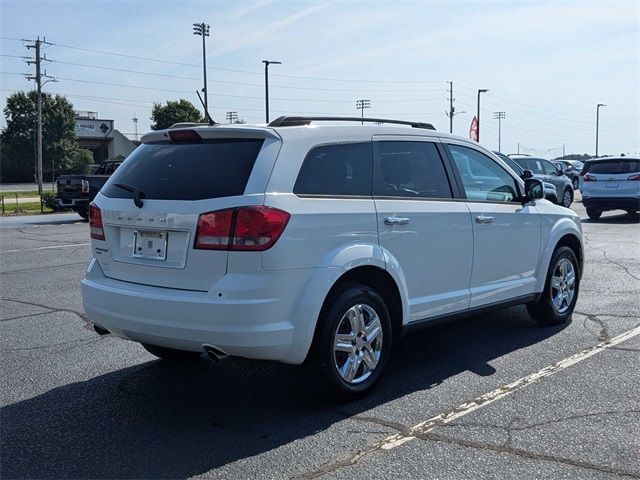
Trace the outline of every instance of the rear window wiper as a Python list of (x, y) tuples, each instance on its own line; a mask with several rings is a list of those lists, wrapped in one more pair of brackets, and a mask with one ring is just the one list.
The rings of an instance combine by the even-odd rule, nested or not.
[(114, 186), (127, 191), (133, 193), (133, 197), (134, 203), (138, 208), (142, 208), (144, 204), (142, 200), (145, 196), (143, 192), (136, 187), (128, 184), (120, 183), (115, 183)]

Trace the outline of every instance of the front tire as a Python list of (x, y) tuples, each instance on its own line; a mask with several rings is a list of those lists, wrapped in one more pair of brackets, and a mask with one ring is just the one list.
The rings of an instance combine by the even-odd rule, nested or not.
[(89, 216), (89, 214), (88, 210), (84, 209), (78, 209), (77, 212), (83, 220), (88, 220)]
[(574, 252), (569, 247), (561, 246), (553, 254), (547, 274), (545, 287), (540, 298), (536, 303), (527, 305), (528, 312), (534, 321), (542, 325), (561, 325), (570, 319), (576, 304), (579, 290), (580, 274), (578, 262)]
[(392, 342), (391, 333), (391, 321), (388, 309), (382, 297), (372, 288), (362, 285), (347, 285), (323, 308), (314, 342), (312, 358), (313, 365), (332, 393), (341, 398), (358, 397), (371, 390), (382, 374), (388, 362)]
[(199, 357), (202, 353), (198, 352), (179, 350), (163, 347), (142, 343), (141, 345), (151, 354), (163, 360), (173, 362), (183, 362), (193, 360)]
[(602, 213), (602, 211), (594, 209), (595, 208), (587, 208), (586, 211), (587, 214), (590, 219), (595, 220), (599, 219), (601, 217)]

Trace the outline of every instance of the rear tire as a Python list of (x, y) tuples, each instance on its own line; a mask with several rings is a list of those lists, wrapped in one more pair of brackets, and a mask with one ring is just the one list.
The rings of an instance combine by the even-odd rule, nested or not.
[(599, 219), (601, 217), (602, 213), (602, 211), (594, 209), (595, 208), (587, 208), (586, 211), (587, 214), (590, 219), (595, 220)]
[(371, 390), (380, 378), (387, 364), (392, 344), (391, 331), (391, 321), (388, 309), (383, 299), (378, 292), (368, 286), (349, 284), (331, 298), (321, 313), (312, 349), (310, 365), (324, 382), (334, 396), (344, 399), (359, 397)]
[(568, 321), (571, 317), (577, 301), (581, 274), (576, 256), (572, 249), (562, 245), (553, 253), (549, 266), (544, 289), (538, 302), (526, 305), (529, 314), (535, 322), (541, 325), (559, 325)]
[(578, 190), (579, 188), (579, 182), (578, 178), (574, 178), (572, 184), (573, 182), (573, 186), (574, 190)]
[(562, 206), (569, 208), (571, 205), (573, 201), (573, 192), (568, 188), (566, 188), (563, 193), (562, 200)]
[(202, 354), (199, 352), (187, 351), (179, 350), (163, 347), (142, 343), (141, 345), (151, 354), (165, 361), (178, 362), (182, 362), (196, 359)]
[(84, 220), (88, 220), (89, 214), (88, 210), (84, 209), (81, 209), (77, 210), (77, 212)]

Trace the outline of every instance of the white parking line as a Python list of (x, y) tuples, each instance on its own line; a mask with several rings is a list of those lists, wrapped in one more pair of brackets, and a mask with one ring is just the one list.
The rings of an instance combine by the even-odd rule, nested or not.
[(69, 244), (65, 245), (53, 246), (39, 247), (26, 249), (10, 250), (4, 251), (0, 251), (0, 253), (10, 253), (21, 252), (41, 250), (64, 248), (65, 248), (90, 245), (92, 243), (88, 242), (87, 243)]
[(426, 433), (441, 425), (449, 423), (457, 419), (507, 396), (537, 381), (555, 374), (594, 355), (640, 334), (640, 326), (639, 326), (607, 341), (604, 341), (542, 369), (537, 372), (521, 378), (509, 384), (487, 393), (448, 412), (436, 416), (411, 427), (407, 434), (397, 434), (390, 436), (378, 443), (374, 447), (363, 452), (363, 456), (377, 449), (390, 450), (414, 439), (418, 436)]

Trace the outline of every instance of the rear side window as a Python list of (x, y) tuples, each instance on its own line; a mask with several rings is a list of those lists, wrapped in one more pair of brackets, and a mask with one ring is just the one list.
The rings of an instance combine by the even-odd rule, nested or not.
[(613, 160), (594, 162), (588, 170), (589, 173), (598, 174), (623, 174), (640, 172), (640, 160), (634, 160), (631, 159), (627, 160)]
[(144, 144), (138, 147), (114, 173), (101, 191), (105, 196), (115, 198), (133, 198), (132, 193), (114, 185), (119, 183), (131, 185), (141, 191), (146, 199), (175, 200), (197, 200), (242, 195), (245, 189), (254, 164), (263, 143), (264, 139), (221, 139), (209, 140), (202, 144)]
[(304, 161), (293, 189), (294, 194), (324, 195), (370, 196), (372, 180), (372, 147), (370, 142), (365, 143), (335, 144), (316, 147), (309, 152)]
[(380, 196), (418, 197), (429, 198), (452, 198), (452, 194), (444, 166), (435, 144), (428, 142), (396, 141), (382, 141), (376, 143), (376, 160), (374, 194)]

